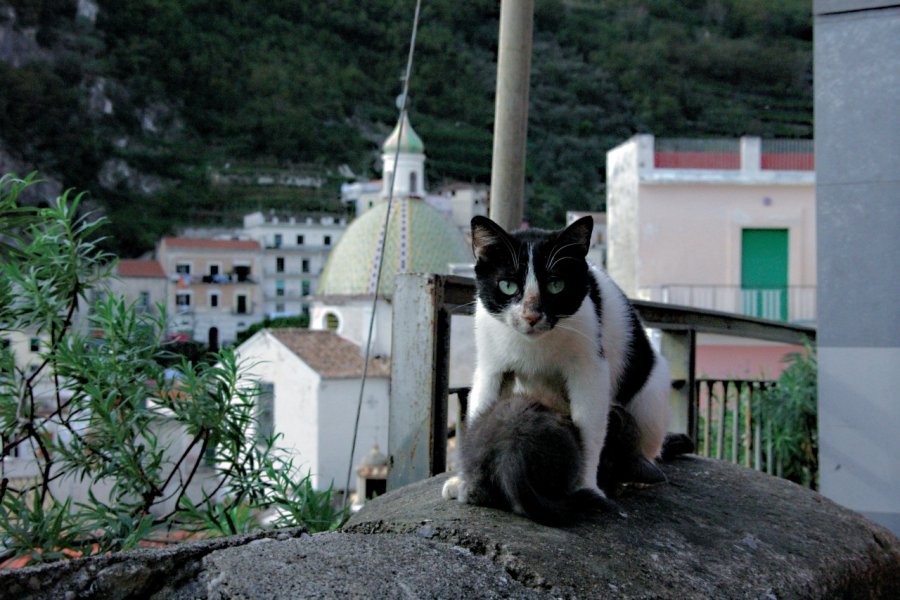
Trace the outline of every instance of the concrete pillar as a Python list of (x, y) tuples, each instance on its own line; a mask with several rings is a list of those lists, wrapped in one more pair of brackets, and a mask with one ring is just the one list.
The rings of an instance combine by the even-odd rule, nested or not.
[(755, 173), (761, 171), (762, 154), (761, 143), (761, 138), (753, 136), (742, 136), (740, 140), (741, 171), (746, 172)]
[(871, 0), (816, 0), (814, 4), (815, 130), (818, 260), (818, 381), (820, 461), (820, 483), (822, 494), (900, 533), (900, 351), (900, 180), (897, 176), (900, 160), (900, 9), (897, 3)]
[(518, 229), (523, 217), (524, 189), (529, 89), (533, 22), (533, 0), (502, 0), (501, 5), (498, 52), (498, 63), (491, 186), (490, 218), (508, 230)]

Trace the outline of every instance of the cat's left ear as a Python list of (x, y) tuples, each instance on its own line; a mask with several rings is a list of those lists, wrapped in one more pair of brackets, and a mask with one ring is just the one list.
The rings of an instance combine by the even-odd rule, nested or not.
[(570, 225), (561, 233), (557, 244), (574, 244), (582, 250), (582, 255), (586, 256), (589, 251), (594, 222), (592, 216), (585, 216), (575, 221)]

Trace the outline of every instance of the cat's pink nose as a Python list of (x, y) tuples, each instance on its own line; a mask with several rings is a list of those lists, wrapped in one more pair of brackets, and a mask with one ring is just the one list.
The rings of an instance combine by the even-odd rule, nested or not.
[(523, 318), (529, 325), (533, 326), (539, 321), (541, 317), (539, 313), (529, 313), (527, 314), (523, 314)]

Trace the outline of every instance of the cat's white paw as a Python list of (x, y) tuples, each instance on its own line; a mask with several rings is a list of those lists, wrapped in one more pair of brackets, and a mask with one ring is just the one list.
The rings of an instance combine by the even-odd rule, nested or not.
[(442, 497), (447, 500), (457, 499), (461, 499), (461, 494), (464, 482), (460, 476), (451, 476), (444, 484), (442, 490)]

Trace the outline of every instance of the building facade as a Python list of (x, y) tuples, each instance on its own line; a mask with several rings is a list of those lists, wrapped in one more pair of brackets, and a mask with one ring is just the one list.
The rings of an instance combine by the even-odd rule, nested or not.
[(347, 226), (346, 219), (332, 216), (308, 217), (283, 217), (256, 212), (245, 216), (243, 234), (261, 245), (263, 314), (270, 317), (309, 315), (309, 298), (317, 292), (319, 280), (329, 254), (340, 239)]
[(157, 245), (156, 256), (169, 281), (168, 300), (172, 321), (169, 328), (174, 337), (206, 343), (213, 349), (235, 341), (238, 333), (263, 318), (263, 306), (260, 280), (262, 255), (259, 242), (251, 240), (228, 240), (180, 238), (166, 237)]
[[(763, 140), (751, 137), (726, 140), (678, 140), (656, 139), (651, 135), (637, 135), (607, 153), (608, 271), (630, 297), (799, 323), (816, 323), (816, 216), (814, 159), (810, 140)], [(704, 336), (698, 349), (698, 369), (704, 374), (720, 376), (772, 376), (781, 371), (781, 356), (792, 348), (755, 342), (756, 348), (748, 349), (745, 341)], [(757, 357), (752, 361), (732, 362), (740, 354)]]

